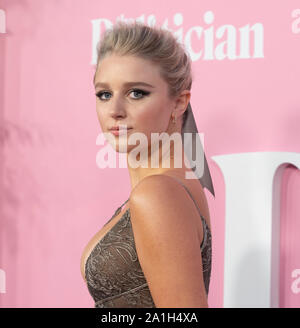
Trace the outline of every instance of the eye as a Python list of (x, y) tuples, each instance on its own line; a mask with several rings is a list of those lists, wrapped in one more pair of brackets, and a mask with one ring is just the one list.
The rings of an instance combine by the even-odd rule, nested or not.
[(142, 95), (142, 96), (137, 98), (132, 98), (135, 99), (139, 99), (143, 98), (143, 96), (146, 96), (150, 94), (150, 92), (139, 89), (134, 89), (129, 93), (133, 93), (137, 94), (137, 93)]
[[(131, 98), (135, 100), (141, 99), (145, 96), (149, 95), (150, 93), (150, 92), (139, 89), (132, 89), (130, 92), (130, 94), (133, 93), (135, 94), (135, 97)], [(103, 95), (107, 95), (107, 94), (111, 95), (110, 92), (106, 91), (101, 91), (95, 94), (101, 101), (105, 101), (109, 100), (109, 97), (106, 97), (104, 96), (104, 98), (102, 97)], [(137, 95), (140, 94), (140, 96)]]
[(110, 93), (105, 91), (103, 92), (99, 92), (95, 95), (101, 100), (105, 100), (109, 99), (110, 98), (105, 98), (103, 99), (102, 96), (104, 94), (108, 94)]

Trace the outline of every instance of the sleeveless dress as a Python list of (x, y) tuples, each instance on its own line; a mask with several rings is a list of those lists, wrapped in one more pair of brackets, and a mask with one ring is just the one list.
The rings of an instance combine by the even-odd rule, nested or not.
[[(94, 308), (156, 308), (149, 288), (138, 259), (130, 218), (130, 208), (128, 208), (117, 222), (104, 236), (95, 246), (88, 257), (85, 264), (85, 274), (88, 290), (95, 302)], [(201, 218), (203, 226), (203, 240), (200, 247), (202, 256), (203, 270), (203, 276), (206, 292), (208, 296), (211, 271), (212, 249), (212, 239), (210, 230), (205, 220), (201, 214), (198, 206), (188, 189), (179, 179), (175, 178), (186, 190), (194, 202)], [(127, 199), (116, 211), (109, 221), (105, 225), (109, 223), (115, 216), (119, 214), (123, 206), (129, 199)]]

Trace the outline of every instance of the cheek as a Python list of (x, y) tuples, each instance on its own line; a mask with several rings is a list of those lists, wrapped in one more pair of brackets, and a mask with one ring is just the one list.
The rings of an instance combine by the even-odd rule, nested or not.
[(139, 114), (136, 120), (138, 124), (140, 130), (142, 130), (146, 132), (161, 132), (166, 131), (169, 121), (169, 114), (167, 108), (161, 105), (162, 104), (156, 104), (158, 105), (154, 105), (148, 106), (139, 112)]

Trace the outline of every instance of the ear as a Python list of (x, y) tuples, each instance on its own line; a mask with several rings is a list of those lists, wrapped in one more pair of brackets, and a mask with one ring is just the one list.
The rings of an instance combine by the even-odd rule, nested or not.
[(191, 94), (190, 90), (183, 90), (180, 95), (176, 98), (175, 106), (176, 116), (177, 117), (181, 116), (185, 111), (187, 107), (191, 97)]

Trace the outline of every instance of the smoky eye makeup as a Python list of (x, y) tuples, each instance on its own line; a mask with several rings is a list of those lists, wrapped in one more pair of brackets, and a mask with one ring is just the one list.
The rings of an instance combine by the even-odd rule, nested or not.
[[(140, 89), (132, 89), (127, 93), (130, 94), (134, 92), (134, 93), (138, 93), (142, 95), (141, 97), (136, 98), (132, 98), (130, 99), (137, 100), (144, 98), (144, 96), (148, 96), (150, 93), (151, 92)], [(100, 91), (95, 94), (101, 101), (104, 101), (109, 99), (111, 98), (102, 98), (102, 95), (106, 94), (110, 94), (110, 92), (108, 91)]]

